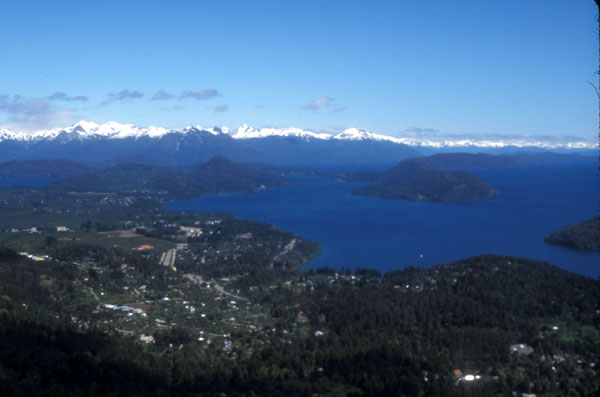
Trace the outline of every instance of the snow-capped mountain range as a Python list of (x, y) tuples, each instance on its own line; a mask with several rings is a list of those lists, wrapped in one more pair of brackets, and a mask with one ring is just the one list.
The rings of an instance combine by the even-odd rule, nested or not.
[(139, 127), (132, 124), (124, 124), (112, 121), (101, 124), (85, 121), (81, 121), (68, 127), (37, 131), (32, 133), (16, 132), (6, 129), (0, 129), (0, 142), (8, 141), (31, 142), (51, 141), (59, 138), (69, 141), (74, 139), (78, 140), (95, 139), (132, 139), (149, 138), (160, 139), (167, 135), (172, 134), (184, 136), (195, 133), (206, 133), (216, 136), (227, 136), (237, 140), (244, 140), (277, 137), (287, 138), (292, 137), (307, 140), (336, 141), (369, 141), (386, 142), (405, 145), (415, 148), (430, 148), (434, 149), (451, 148), (478, 148), (533, 147), (548, 149), (594, 149), (598, 145), (575, 138), (559, 140), (533, 136), (523, 137), (504, 137), (495, 139), (476, 137), (468, 137), (436, 138), (412, 136), (400, 137), (395, 137), (373, 133), (357, 128), (349, 128), (336, 134), (320, 133), (293, 127), (285, 128), (276, 128), (266, 127), (257, 129), (244, 124), (236, 129), (231, 129), (227, 127), (212, 127), (192, 126), (181, 129), (168, 129), (154, 126), (146, 127)]

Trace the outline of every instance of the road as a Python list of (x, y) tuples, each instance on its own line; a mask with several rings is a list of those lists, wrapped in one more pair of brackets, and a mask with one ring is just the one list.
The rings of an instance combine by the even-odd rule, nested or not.
[(171, 249), (164, 253), (163, 253), (160, 264), (164, 266), (170, 267), (174, 267), (176, 256), (177, 249)]
[[(217, 292), (223, 295), (225, 295), (234, 298), (238, 300), (248, 301), (248, 299), (231, 293), (224, 290), (224, 288), (212, 280), (210, 283)], [(203, 278), (201, 276), (193, 274), (186, 274), (183, 276), (189, 279), (193, 282), (199, 285), (203, 282)]]

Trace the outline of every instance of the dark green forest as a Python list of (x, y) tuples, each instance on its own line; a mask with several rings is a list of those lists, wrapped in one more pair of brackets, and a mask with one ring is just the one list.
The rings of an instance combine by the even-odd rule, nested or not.
[[(513, 391), (550, 395), (589, 395), (599, 386), (595, 364), (600, 353), (597, 310), (600, 294), (598, 281), (567, 272), (554, 266), (520, 258), (484, 255), (429, 269), (408, 269), (381, 274), (369, 269), (344, 270), (338, 273), (327, 269), (299, 272), (292, 278), (294, 289), (283, 286), (248, 293), (251, 302), (264, 307), (275, 322), (255, 334), (230, 336), (241, 339), (231, 349), (199, 343), (189, 328), (174, 326), (155, 332), (155, 343), (145, 346), (131, 336), (101, 330), (97, 325), (77, 326), (71, 318), (80, 314), (71, 305), (77, 294), (77, 279), (83, 276), (78, 268), (58, 261), (34, 262), (7, 248), (0, 251), (0, 345), (0, 391), (2, 395), (257, 395), (473, 395), (510, 395)], [(533, 352), (524, 355), (510, 350), (513, 344), (527, 344)], [(479, 376), (477, 381), (467, 382), (454, 374), (455, 370)], [(302, 323), (310, 330), (303, 334), (287, 332)], [(260, 339), (263, 344), (253, 345), (251, 338)]]

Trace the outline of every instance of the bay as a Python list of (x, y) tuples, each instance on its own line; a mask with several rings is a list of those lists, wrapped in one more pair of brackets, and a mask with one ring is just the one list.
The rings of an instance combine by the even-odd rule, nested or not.
[(254, 194), (236, 194), (210, 195), (191, 200), (185, 200), (168, 203), (166, 209), (202, 212), (220, 212), (231, 213), (243, 219), (265, 222), (308, 239), (321, 242), (323, 253), (311, 261), (306, 267), (330, 266), (338, 269), (343, 266), (353, 268), (357, 266), (375, 268), (383, 272), (408, 266), (423, 267), (447, 263), (479, 254), (498, 254), (518, 256), (550, 262), (568, 270), (592, 277), (600, 276), (600, 253), (579, 251), (543, 243), (544, 236), (569, 224), (597, 216), (600, 197), (597, 168), (590, 165), (572, 165), (486, 170), (473, 171), (501, 193), (492, 199), (458, 203), (413, 202), (351, 195), (351, 191), (366, 184), (362, 183), (329, 181), (326, 177), (306, 176), (297, 178), (299, 183), (281, 188), (266, 189)]

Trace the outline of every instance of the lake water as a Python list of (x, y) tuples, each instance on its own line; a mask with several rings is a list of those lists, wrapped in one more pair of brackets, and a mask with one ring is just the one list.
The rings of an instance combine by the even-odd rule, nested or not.
[(43, 186), (59, 179), (55, 177), (29, 177), (27, 178), (0, 178), (0, 187), (9, 186), (23, 186), (34, 187)]
[(351, 195), (351, 191), (366, 184), (330, 181), (323, 177), (300, 177), (300, 183), (282, 188), (267, 189), (255, 194), (233, 194), (204, 196), (197, 199), (167, 203), (167, 209), (203, 212), (227, 212), (243, 219), (267, 222), (311, 240), (320, 241), (324, 252), (306, 266), (357, 267), (370, 267), (385, 271), (403, 268), (409, 265), (422, 267), (451, 262), (474, 255), (491, 253), (526, 257), (550, 262), (572, 271), (592, 277), (600, 276), (600, 254), (573, 250), (543, 243), (543, 237), (567, 225), (598, 215), (600, 197), (598, 175), (595, 165), (504, 169), (474, 171), (501, 193), (492, 199), (460, 203), (421, 203)]

